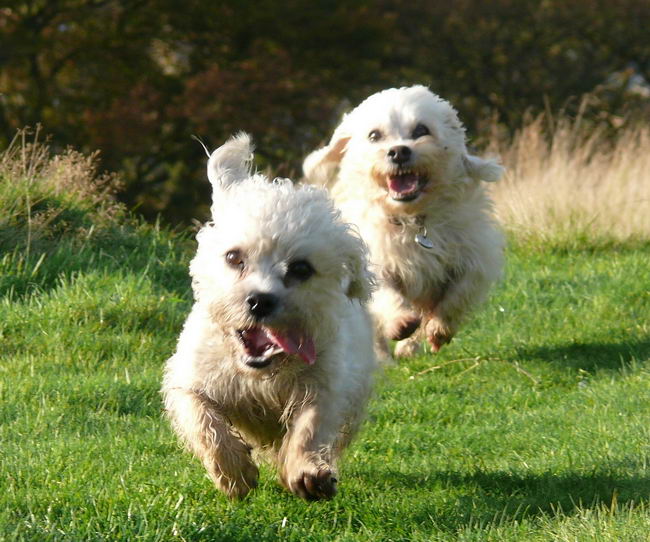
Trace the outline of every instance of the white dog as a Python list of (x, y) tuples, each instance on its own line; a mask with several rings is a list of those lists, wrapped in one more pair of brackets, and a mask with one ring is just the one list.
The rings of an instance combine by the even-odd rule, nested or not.
[(163, 386), (164, 404), (177, 432), (203, 463), (216, 486), (232, 498), (242, 498), (255, 486), (259, 471), (251, 455), (252, 448), (276, 464), (282, 483), (293, 493), (307, 499), (331, 498), (336, 492), (335, 461), (358, 428), (370, 390), (375, 363), (372, 326), (365, 305), (371, 294), (371, 277), (367, 270), (365, 245), (340, 218), (325, 190), (308, 187), (294, 188), (289, 180), (270, 181), (250, 171), (251, 146), (247, 135), (241, 134), (211, 154), (207, 172), (213, 187), (213, 220), (198, 233), (198, 251), (190, 266), (195, 302), (181, 334), (175, 355), (167, 362)]
[[(492, 217), (491, 204), (480, 181), (497, 181), (504, 170), (498, 163), (467, 154), (465, 131), (452, 105), (421, 86), (385, 90), (369, 97), (343, 118), (327, 146), (311, 153), (302, 166), (308, 182), (329, 187), (345, 219), (357, 225), (370, 250), (371, 263), (375, 265), (380, 287), (374, 296), (371, 309), (377, 323), (380, 337), (399, 340), (395, 355), (411, 355), (417, 351), (417, 335), (405, 341), (421, 325), (432, 348), (436, 352), (454, 336), (469, 310), (485, 299), (490, 285), (499, 277), (503, 263), (503, 238)], [(379, 347), (387, 348), (381, 338)]]

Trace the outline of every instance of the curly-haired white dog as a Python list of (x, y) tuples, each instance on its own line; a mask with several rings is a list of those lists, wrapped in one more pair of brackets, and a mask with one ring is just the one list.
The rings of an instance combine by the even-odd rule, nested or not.
[(336, 492), (335, 461), (358, 428), (370, 390), (375, 363), (372, 326), (365, 305), (370, 296), (372, 280), (368, 272), (365, 245), (340, 218), (325, 190), (310, 187), (295, 188), (289, 180), (269, 182), (263, 175), (251, 174), (249, 165), (252, 149), (247, 135), (241, 134), (211, 154), (207, 172), (213, 187), (213, 220), (198, 233), (198, 251), (190, 266), (195, 302), (179, 340), (176, 353), (167, 362), (163, 386), (164, 404), (177, 432), (203, 463), (214, 483), (231, 498), (243, 497), (255, 486), (259, 471), (251, 455), (252, 449), (276, 463), (282, 483), (293, 493), (307, 499), (331, 498)]
[[(343, 118), (327, 146), (311, 153), (302, 166), (308, 182), (329, 187), (345, 219), (357, 225), (370, 250), (370, 256), (380, 280), (380, 287), (374, 296), (371, 309), (377, 321), (379, 336), (399, 340), (395, 355), (412, 355), (417, 348), (416, 336), (404, 341), (421, 325), (433, 350), (437, 351), (452, 339), (469, 310), (486, 298), (489, 287), (499, 276), (502, 268), (503, 238), (492, 217), (491, 204), (480, 181), (497, 181), (503, 170), (497, 162), (470, 155), (466, 148), (464, 128), (452, 106), (423, 86), (386, 89), (369, 97)], [(382, 338), (379, 347), (386, 347)]]

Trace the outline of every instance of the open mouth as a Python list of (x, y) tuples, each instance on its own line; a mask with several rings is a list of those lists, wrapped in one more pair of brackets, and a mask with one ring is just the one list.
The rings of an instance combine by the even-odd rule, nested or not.
[(403, 170), (401, 169), (396, 172), (387, 176), (387, 184), (389, 196), (395, 201), (406, 202), (415, 200), (420, 194), (422, 190), (429, 180), (425, 175), (409, 170)]
[(246, 364), (254, 368), (264, 368), (272, 362), (272, 358), (280, 354), (296, 355), (309, 365), (315, 364), (316, 354), (314, 342), (311, 338), (295, 330), (287, 331), (281, 331), (262, 326), (255, 326), (237, 332), (240, 340), (249, 359)]

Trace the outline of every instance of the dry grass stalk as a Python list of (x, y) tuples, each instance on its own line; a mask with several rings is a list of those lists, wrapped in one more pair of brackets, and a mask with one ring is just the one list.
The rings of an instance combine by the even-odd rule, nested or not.
[(510, 144), (501, 146), (498, 150), (507, 169), (505, 178), (493, 186), (492, 192), (498, 217), (506, 227), (518, 237), (540, 237), (545, 240), (570, 239), (578, 237), (619, 241), (634, 239), (650, 240), (650, 128), (642, 125), (624, 130), (613, 140), (597, 129), (589, 131), (582, 127), (580, 118), (574, 121), (562, 118), (549, 129), (546, 117), (539, 117), (527, 123)]
[(54, 239), (62, 235), (82, 233), (92, 231), (96, 225), (107, 225), (113, 223), (116, 216), (123, 214), (123, 208), (113, 197), (119, 186), (119, 178), (113, 174), (99, 174), (97, 170), (98, 160), (97, 152), (87, 156), (69, 148), (58, 155), (52, 156), (49, 146), (40, 139), (40, 128), (33, 131), (26, 129), (19, 131), (7, 148), (0, 153), (0, 247), (23, 246), (28, 255), (35, 242), (45, 239)]
[(415, 380), (416, 377), (420, 377), (432, 372), (453, 364), (460, 364), (471, 361), (475, 363), (453, 376), (458, 377), (478, 367), (485, 362), (500, 362), (505, 363), (513, 368), (519, 373), (531, 380), (534, 385), (538, 385), (540, 381), (527, 371), (520, 367), (519, 363), (515, 361), (510, 361), (496, 357), (490, 357), (474, 356), (476, 357), (471, 357), (455, 359), (444, 362), (438, 365), (432, 366), (425, 369), (410, 376), (408, 380)]

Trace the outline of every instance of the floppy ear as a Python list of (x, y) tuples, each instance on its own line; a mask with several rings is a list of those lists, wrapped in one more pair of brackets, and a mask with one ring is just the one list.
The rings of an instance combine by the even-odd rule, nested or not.
[(351, 136), (345, 132), (342, 123), (335, 131), (328, 145), (309, 154), (305, 159), (303, 163), (303, 173), (307, 182), (318, 186), (329, 187), (335, 178), (336, 170), (342, 159), (346, 151), (347, 144)]
[(214, 151), (210, 156), (207, 167), (207, 173), (214, 190), (224, 188), (235, 182), (240, 181), (250, 176), (251, 170), (251, 164), (254, 148), (248, 134), (241, 132), (231, 138), (223, 145)]
[(505, 170), (496, 160), (484, 159), (470, 155), (463, 155), (463, 164), (469, 177), (477, 181), (482, 180), (488, 182), (494, 182), (499, 180), (505, 171)]

